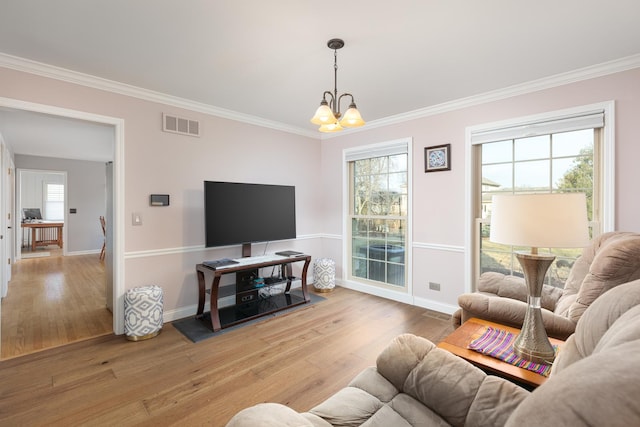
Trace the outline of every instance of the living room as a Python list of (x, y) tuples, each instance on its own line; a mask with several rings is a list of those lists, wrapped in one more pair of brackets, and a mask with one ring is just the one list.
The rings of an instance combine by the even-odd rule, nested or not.
[[(640, 206), (635, 187), (638, 180), (637, 159), (640, 154), (635, 128), (640, 111), (640, 58), (637, 44), (624, 54), (598, 57), (603, 59), (543, 76), (513, 78), (512, 83), (486, 90), (463, 89), (446, 101), (406, 106), (385, 116), (368, 116), (367, 111), (394, 89), (382, 83), (370, 94), (357, 82), (368, 74), (348, 58), (361, 49), (377, 50), (345, 24), (320, 31), (309, 48), (319, 60), (304, 65), (326, 76), (313, 81), (302, 72), (298, 75), (285, 45), (269, 51), (272, 56), (286, 57), (272, 79), (292, 79), (291, 86), (310, 95), (306, 103), (293, 106), (309, 117), (297, 126), (230, 112), (255, 95), (228, 88), (239, 97), (225, 109), (203, 101), (199, 94), (208, 90), (206, 86), (191, 88), (192, 98), (163, 94), (153, 83), (128, 86), (88, 76), (95, 73), (51, 66), (45, 57), (24, 57), (7, 48), (0, 57), (0, 107), (35, 110), (113, 125), (116, 137), (113, 269), (115, 282), (114, 331), (123, 333), (123, 294), (132, 287), (156, 284), (164, 290), (165, 322), (195, 314), (198, 294), (195, 266), (204, 260), (240, 256), (240, 247), (204, 248), (203, 181), (213, 180), (291, 185), (296, 187), (297, 240), (270, 243), (267, 252), (289, 249), (335, 260), (339, 286), (450, 315), (458, 308), (457, 296), (474, 288), (472, 233), (473, 221), (470, 215), (470, 128), (613, 102), (612, 117), (605, 117), (605, 126), (614, 137), (609, 222), (605, 230), (640, 231)], [(345, 152), (400, 140), (408, 141), (410, 172), (411, 217), (406, 289), (397, 290), (368, 286), (348, 278), (345, 197)], [(355, 131), (324, 136), (306, 127), (323, 91), (332, 87), (333, 52), (325, 46), (330, 37), (344, 37), (347, 45), (339, 51), (339, 89), (353, 92), (367, 125)], [(424, 148), (451, 144), (451, 170), (425, 174)], [(200, 123), (200, 138), (162, 131), (163, 113), (194, 120)], [(149, 206), (150, 194), (170, 194), (170, 206)], [(377, 52), (383, 62), (398, 60), (388, 49)], [(286, 101), (271, 97), (264, 100), (276, 111)], [(466, 86), (466, 71), (447, 69), (458, 76), (459, 86)], [(419, 86), (438, 87), (440, 82), (426, 79)], [(265, 244), (254, 244), (253, 253), (261, 253)], [(142, 219), (141, 225), (132, 224), (134, 213)], [(506, 57), (517, 47), (503, 46)], [(625, 40), (640, 40), (625, 32)], [(618, 18), (634, 14), (618, 11)], [(439, 290), (431, 289), (429, 283), (439, 284)], [(524, 71), (514, 66), (513, 74)], [(576, 44), (577, 51), (588, 47)], [(634, 12), (638, 6), (626, 5)]]

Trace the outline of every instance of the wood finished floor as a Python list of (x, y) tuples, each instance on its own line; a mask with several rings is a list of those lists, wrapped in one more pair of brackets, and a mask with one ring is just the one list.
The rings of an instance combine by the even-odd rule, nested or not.
[(81, 340), (106, 334), (112, 334), (112, 314), (106, 309), (104, 264), (96, 254), (63, 257), (60, 249), (46, 249), (52, 255), (47, 257), (21, 259), (12, 266), (12, 275), (7, 296), (2, 301), (2, 345), (1, 358), (6, 359)]
[(223, 426), (240, 409), (261, 402), (280, 402), (302, 412), (319, 403), (343, 387), (361, 370), (374, 364), (378, 353), (398, 334), (410, 332), (438, 342), (452, 331), (450, 316), (337, 287), (325, 301), (194, 344), (187, 339), (170, 324), (165, 324), (161, 335), (148, 341), (131, 342), (120, 336), (108, 335), (0, 362), (0, 425), (95, 426)]

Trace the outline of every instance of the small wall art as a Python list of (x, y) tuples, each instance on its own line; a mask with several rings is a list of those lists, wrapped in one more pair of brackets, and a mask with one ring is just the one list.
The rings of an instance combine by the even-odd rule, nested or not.
[(451, 144), (446, 144), (442, 145), (425, 147), (425, 172), (431, 172), (451, 170)]

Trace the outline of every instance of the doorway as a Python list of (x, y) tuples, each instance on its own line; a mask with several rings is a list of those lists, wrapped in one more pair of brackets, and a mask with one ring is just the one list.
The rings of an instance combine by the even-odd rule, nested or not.
[[(0, 98), (0, 115), (8, 111), (17, 111), (44, 115), (68, 121), (88, 122), (108, 127), (112, 136), (111, 182), (106, 186), (111, 189), (112, 193), (107, 199), (112, 201), (106, 215), (110, 220), (109, 243), (104, 265), (106, 276), (112, 279), (112, 288), (111, 299), (108, 303), (113, 309), (112, 330), (117, 334), (122, 334), (124, 327), (124, 309), (121, 297), (124, 293), (123, 252), (124, 242), (122, 225), (124, 215), (120, 208), (123, 204), (124, 186), (123, 174), (124, 140), (124, 120), (73, 110), (64, 109), (48, 105), (29, 103), (17, 100), (5, 98)], [(6, 250), (0, 246), (0, 260), (6, 256), (15, 261), (16, 255), (14, 250)], [(19, 228), (21, 218), (14, 215), (11, 225), (14, 229)], [(18, 233), (14, 233), (13, 242), (6, 247), (15, 248)], [(6, 137), (2, 145), (11, 143)], [(3, 130), (0, 120), (0, 134)], [(6, 209), (2, 214), (7, 214)]]

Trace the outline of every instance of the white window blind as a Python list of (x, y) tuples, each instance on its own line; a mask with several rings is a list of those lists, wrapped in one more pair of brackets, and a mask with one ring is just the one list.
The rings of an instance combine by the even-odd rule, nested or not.
[(389, 156), (407, 153), (408, 151), (408, 144), (407, 140), (400, 140), (400, 141), (381, 144), (379, 145), (373, 145), (354, 148), (345, 150), (345, 160), (349, 161), (364, 160), (362, 159)]
[(604, 110), (600, 109), (592, 111), (558, 117), (548, 120), (534, 120), (527, 122), (522, 122), (515, 125), (501, 127), (497, 126), (492, 129), (471, 131), (471, 143), (476, 144), (522, 138), (571, 131), (604, 127)]
[(64, 220), (64, 184), (55, 184), (47, 183), (45, 187), (45, 219), (51, 221)]

